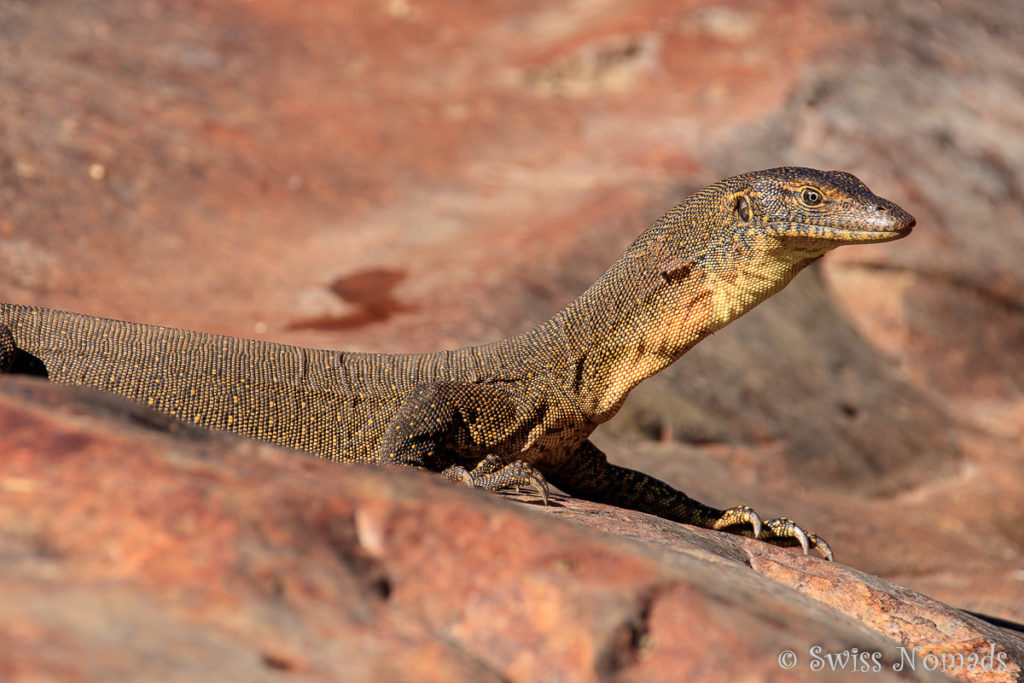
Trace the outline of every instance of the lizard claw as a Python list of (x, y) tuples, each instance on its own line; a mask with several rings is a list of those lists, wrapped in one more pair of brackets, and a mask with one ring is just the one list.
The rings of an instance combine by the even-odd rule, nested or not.
[(455, 481), (460, 482), (472, 489), (475, 485), (471, 472), (463, 467), (462, 466), (454, 465), (445, 471), (445, 475), (449, 478)]
[(810, 548), (815, 548), (827, 561), (833, 561), (834, 557), (831, 549), (825, 540), (811, 532), (807, 532), (789, 518), (778, 518), (765, 521), (765, 532), (763, 540), (782, 546), (799, 544), (805, 554), (809, 554)]
[(762, 529), (762, 521), (759, 515), (750, 506), (744, 505), (740, 505), (728, 509), (723, 512), (713, 524), (711, 528), (718, 530), (722, 530), (731, 526), (744, 525), (749, 524), (752, 528), (752, 536), (756, 538), (760, 536)]
[(537, 493), (541, 498), (544, 505), (548, 505), (548, 489), (546, 480), (543, 477), (538, 471), (528, 465), (525, 466), (529, 468), (530, 485)]
[(804, 554), (808, 554), (810, 546), (808, 537), (805, 531), (798, 525), (788, 518), (777, 518), (768, 521), (766, 524), (767, 530), (766, 538), (786, 538), (795, 539), (800, 545)]
[(823, 558), (829, 561), (833, 561), (833, 551), (827, 542), (822, 538), (811, 532), (807, 532), (807, 537), (812, 547), (813, 547), (821, 553)]

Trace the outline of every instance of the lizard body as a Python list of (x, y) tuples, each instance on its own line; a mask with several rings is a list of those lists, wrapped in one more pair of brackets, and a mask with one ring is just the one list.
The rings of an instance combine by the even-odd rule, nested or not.
[(337, 461), (414, 466), (491, 490), (534, 483), (546, 497), (545, 479), (572, 495), (640, 510), (679, 521), (756, 536), (781, 545), (815, 546), (831, 559), (827, 543), (784, 518), (763, 522), (748, 506), (714, 509), (643, 473), (612, 465), (587, 438), (598, 425), (612, 417), (635, 385), (672, 363), (698, 342), (784, 287), (800, 270), (837, 245), (895, 240), (910, 232), (915, 219), (893, 203), (876, 196), (852, 174), (781, 167), (728, 178), (688, 197), (644, 231), (600, 279), (565, 309), (527, 333), (485, 345), (435, 353), (395, 355), (327, 351), (105, 319), (39, 308), (0, 303), (0, 371), (28, 373), (112, 392), (193, 423), (283, 445)]

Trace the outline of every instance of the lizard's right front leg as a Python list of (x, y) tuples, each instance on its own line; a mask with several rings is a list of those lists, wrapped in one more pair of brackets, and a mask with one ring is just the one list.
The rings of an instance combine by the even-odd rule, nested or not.
[[(547, 503), (547, 485), (540, 473), (527, 463), (520, 460), (506, 461), (496, 452), (516, 428), (516, 405), (502, 388), (486, 384), (441, 382), (422, 385), (403, 398), (403, 403), (390, 422), (377, 452), (377, 462), (381, 464), (396, 464), (440, 472), (444, 478), (487, 490), (495, 491), (523, 486), (535, 488)], [(475, 467), (467, 470), (460, 462), (468, 464), (474, 459), (478, 460)]]

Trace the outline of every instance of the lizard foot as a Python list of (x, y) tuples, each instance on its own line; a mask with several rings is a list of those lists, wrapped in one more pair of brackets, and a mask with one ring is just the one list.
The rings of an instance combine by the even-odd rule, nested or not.
[(548, 505), (548, 486), (541, 473), (523, 460), (505, 464), (496, 455), (488, 455), (477, 464), (471, 471), (457, 465), (453, 465), (442, 472), (442, 476), (451, 480), (465, 483), (466, 485), (491, 491), (497, 491), (511, 488), (518, 492), (521, 486), (532, 487), (541, 497), (544, 504)]
[(780, 546), (800, 546), (805, 554), (809, 553), (810, 548), (815, 548), (827, 561), (833, 561), (833, 553), (827, 542), (816, 534), (806, 531), (790, 519), (786, 518), (771, 519), (763, 522), (754, 510), (748, 506), (738, 506), (725, 510), (710, 527), (717, 530), (726, 530), (730, 527), (741, 525), (750, 525), (751, 529), (737, 532)]

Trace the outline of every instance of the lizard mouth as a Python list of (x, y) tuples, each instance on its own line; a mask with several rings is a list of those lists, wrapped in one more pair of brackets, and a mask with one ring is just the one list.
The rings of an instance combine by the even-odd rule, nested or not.
[(892, 241), (907, 236), (916, 224), (915, 218), (897, 205), (887, 202), (873, 207), (874, 211), (867, 214), (847, 219), (823, 220), (818, 216), (769, 222), (768, 231), (779, 236), (819, 239), (844, 243), (868, 243)]

